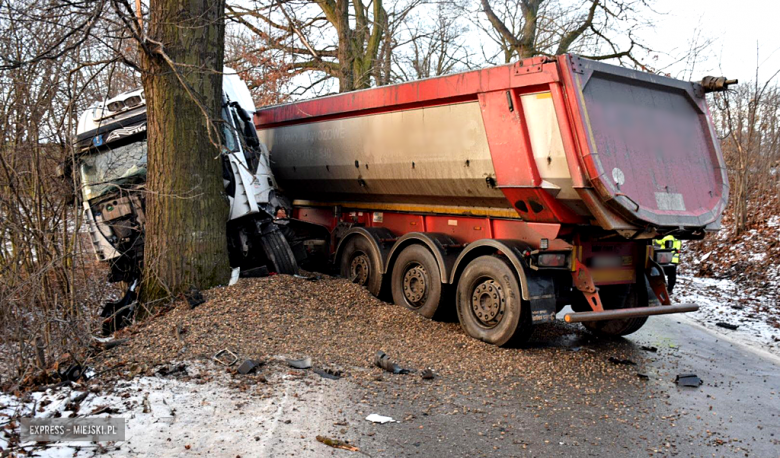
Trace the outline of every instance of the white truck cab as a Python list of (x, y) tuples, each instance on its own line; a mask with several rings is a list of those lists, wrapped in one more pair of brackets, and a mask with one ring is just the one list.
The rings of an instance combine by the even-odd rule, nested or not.
[[(147, 150), (146, 100), (142, 88), (120, 94), (112, 98), (92, 105), (80, 116), (75, 144), (74, 159), (79, 185), (78, 195), (97, 258), (111, 265), (109, 280), (131, 283), (138, 279), (143, 260)], [(252, 120), (255, 110), (249, 89), (234, 70), (225, 67), (223, 77), (223, 148), (222, 155), (224, 184), (230, 207), (227, 231), (232, 266), (246, 268), (269, 263), (269, 269), (282, 273), (294, 273), (298, 270), (295, 258), (277, 224), (276, 215), (289, 213), (289, 203), (279, 195), (272, 172), (267, 148), (259, 141)], [(265, 237), (274, 239), (271, 247), (261, 239)]]

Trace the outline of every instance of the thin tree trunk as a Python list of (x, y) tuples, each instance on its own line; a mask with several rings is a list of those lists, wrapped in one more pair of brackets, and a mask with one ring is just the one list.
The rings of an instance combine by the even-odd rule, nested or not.
[(203, 289), (228, 282), (229, 272), (225, 226), (228, 213), (223, 187), (219, 152), (208, 136), (208, 120), (162, 54), (176, 63), (176, 70), (211, 117), (218, 120), (222, 101), (222, 74), (224, 47), (224, 0), (151, 0), (150, 5), (149, 38), (162, 44), (162, 51), (145, 55), (143, 81), (147, 103), (148, 123), (148, 161), (146, 211), (147, 216), (142, 295), (143, 302), (150, 303), (174, 295), (192, 286)]

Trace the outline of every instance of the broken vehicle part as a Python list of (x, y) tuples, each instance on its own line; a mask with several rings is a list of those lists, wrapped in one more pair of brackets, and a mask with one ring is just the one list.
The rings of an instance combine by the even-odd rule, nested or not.
[(66, 367), (64, 370), (60, 367), (57, 368), (57, 374), (62, 382), (66, 382), (64, 381), (76, 382), (82, 377), (83, 373), (83, 369), (81, 365), (77, 363), (75, 363)]
[(431, 369), (424, 369), (420, 374), (422, 379), (426, 380), (430, 380), (434, 379), (435, 375)]
[(235, 353), (228, 349), (223, 349), (216, 353), (212, 358), (216, 362), (225, 366), (231, 366), (238, 361), (238, 357)]
[(293, 368), (300, 369), (308, 369), (312, 367), (312, 361), (310, 357), (306, 357), (304, 358), (295, 360), (291, 359), (287, 359), (286, 361), (289, 366)]
[(183, 294), (189, 305), (191, 310), (198, 306), (206, 302), (206, 300), (203, 295), (198, 289), (193, 286), (191, 286), (188, 291)]
[(374, 362), (376, 366), (381, 368), (386, 371), (396, 374), (407, 374), (411, 372), (409, 369), (405, 369), (392, 362), (387, 354), (380, 350), (376, 353), (375, 357)]
[(697, 375), (693, 374), (681, 374), (676, 376), (675, 383), (678, 385), (688, 387), (698, 387), (704, 383)]
[(366, 420), (370, 421), (374, 423), (384, 424), (387, 423), (397, 422), (399, 421), (393, 419), (392, 417), (384, 416), (377, 414), (371, 414), (366, 417)]
[(256, 371), (259, 367), (263, 365), (263, 362), (251, 359), (247, 359), (241, 364), (237, 370), (239, 374), (246, 375)]
[(315, 373), (323, 378), (334, 380), (339, 380), (341, 377), (341, 373), (342, 372), (327, 368), (323, 369), (316, 368), (318, 369), (314, 369)]
[(107, 336), (120, 329), (129, 326), (132, 322), (137, 302), (137, 295), (136, 288), (138, 284), (138, 280), (134, 280), (131, 285), (120, 300), (106, 303), (101, 313), (101, 317), (104, 318), (102, 325), (102, 335)]
[(731, 330), (737, 330), (739, 327), (739, 325), (736, 325), (724, 322), (717, 322), (715, 326)]
[(609, 357), (609, 361), (614, 364), (619, 365), (635, 365), (637, 364), (633, 361), (629, 359), (621, 359), (614, 357)]

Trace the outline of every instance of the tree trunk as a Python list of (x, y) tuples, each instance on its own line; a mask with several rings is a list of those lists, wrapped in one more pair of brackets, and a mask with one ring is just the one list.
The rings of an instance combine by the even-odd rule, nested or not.
[[(148, 113), (148, 158), (144, 268), (141, 294), (142, 300), (153, 308), (156, 301), (175, 295), (192, 286), (201, 289), (227, 283), (230, 273), (225, 230), (228, 212), (223, 186), (219, 151), (208, 135), (208, 121), (203, 110), (213, 119), (218, 120), (222, 101), (222, 74), (224, 51), (224, 0), (151, 0), (150, 5), (149, 38), (162, 44), (162, 48), (145, 55), (143, 79)], [(176, 63), (174, 72), (162, 53)], [(177, 72), (191, 90), (192, 96), (177, 76)], [(200, 101), (201, 107), (193, 100), (193, 94)]]

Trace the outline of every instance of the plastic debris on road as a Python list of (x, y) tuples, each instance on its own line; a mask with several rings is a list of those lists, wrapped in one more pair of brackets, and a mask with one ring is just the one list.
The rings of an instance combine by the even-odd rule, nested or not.
[(407, 374), (411, 372), (409, 369), (402, 368), (390, 360), (389, 356), (384, 352), (380, 350), (376, 353), (374, 361), (375, 365), (383, 369), (388, 372), (396, 374)]
[(676, 384), (681, 386), (692, 387), (698, 387), (704, 383), (697, 375), (693, 374), (678, 374), (675, 380)]
[(312, 361), (310, 357), (306, 357), (301, 359), (296, 360), (288, 359), (286, 361), (289, 366), (293, 368), (300, 369), (308, 369), (312, 367)]
[(376, 423), (382, 424), (394, 422), (398, 422), (399, 421), (393, 419), (393, 418), (376, 414), (371, 414), (366, 417), (366, 420)]

